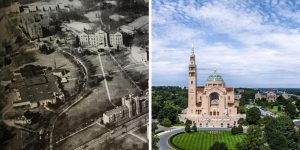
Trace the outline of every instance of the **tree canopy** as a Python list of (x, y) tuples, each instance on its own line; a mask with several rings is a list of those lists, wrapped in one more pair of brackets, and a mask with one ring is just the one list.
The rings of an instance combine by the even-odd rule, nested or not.
[(158, 119), (161, 123), (162, 122), (164, 118), (168, 118), (172, 123), (172, 124), (179, 123), (178, 120), (178, 114), (182, 112), (181, 111), (187, 107), (187, 89), (179, 87), (176, 87), (169, 86), (165, 87), (153, 87), (152, 90), (152, 115), (154, 119)]
[(253, 107), (249, 109), (246, 114), (246, 121), (251, 125), (257, 125), (259, 120), (260, 120), (260, 116), (261, 116), (260, 110), (256, 107)]
[(261, 128), (259, 126), (255, 126), (251, 125), (248, 129), (245, 140), (242, 142), (237, 144), (237, 150), (265, 150), (268, 148), (265, 145), (265, 141), (263, 137), (263, 133)]

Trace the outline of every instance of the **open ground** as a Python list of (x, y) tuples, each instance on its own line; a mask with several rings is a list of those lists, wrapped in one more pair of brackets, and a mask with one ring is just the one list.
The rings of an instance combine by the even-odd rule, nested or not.
[(232, 135), (230, 131), (198, 131), (200, 132), (184, 133), (180, 133), (173, 136), (169, 139), (169, 144), (178, 149), (182, 149), (197, 150), (201, 149), (202, 150), (207, 150), (216, 142), (225, 142), (230, 150), (236, 149), (235, 148), (237, 143), (241, 142), (245, 136), (244, 134)]
[[(56, 128), (54, 129), (54, 133), (55, 141), (59, 140), (62, 138), (83, 128), (100, 117), (101, 117), (104, 112), (114, 107), (113, 105), (121, 105), (121, 97), (129, 94), (130, 93), (136, 93), (138, 90), (132, 84), (124, 75), (124, 74), (112, 59), (110, 55), (103, 55), (99, 57), (101, 57), (104, 73), (107, 74), (110, 72), (113, 72), (111, 79), (107, 80), (108, 91), (106, 90), (104, 81), (101, 81), (99, 85), (90, 89), (93, 91), (85, 98), (60, 117), (58, 119), (56, 123)], [(65, 140), (55, 146), (63, 149), (69, 146), (74, 146), (82, 144), (86, 141), (90, 140), (107, 132), (107, 129), (96, 124), (90, 128), (99, 128), (96, 133), (95, 131), (91, 137), (90, 129), (85, 130), (79, 133), (81, 137), (87, 137), (83, 140), (78, 140), (77, 135), (73, 137), (71, 141), (77, 141), (75, 145), (74, 144), (70, 144), (69, 140)], [(102, 72), (101, 66), (98, 55), (91, 55), (89, 56), (85, 56), (91, 63), (95, 68), (96, 66), (95, 76), (102, 77), (103, 73)], [(109, 92), (111, 97), (111, 102), (109, 100), (107, 92)]]

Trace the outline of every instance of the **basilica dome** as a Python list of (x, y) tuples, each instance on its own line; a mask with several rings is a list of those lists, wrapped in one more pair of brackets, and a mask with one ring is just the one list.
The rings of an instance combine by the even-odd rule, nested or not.
[(209, 75), (208, 80), (209, 81), (223, 81), (223, 79), (221, 75), (220, 75), (215, 72), (213, 74)]

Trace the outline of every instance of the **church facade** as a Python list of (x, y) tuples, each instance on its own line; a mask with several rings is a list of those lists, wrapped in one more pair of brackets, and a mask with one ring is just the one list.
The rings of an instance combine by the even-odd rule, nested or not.
[(195, 55), (193, 51), (190, 57), (188, 80), (188, 106), (179, 117), (180, 121), (190, 120), (195, 123), (199, 127), (230, 127), (235, 126), (240, 118), (245, 118), (245, 115), (239, 114), (237, 112), (237, 108), (239, 105), (239, 101), (235, 100), (234, 88), (230, 88), (226, 87), (222, 77), (216, 71), (208, 77), (208, 79), (202, 88), (197, 87), (197, 68)]

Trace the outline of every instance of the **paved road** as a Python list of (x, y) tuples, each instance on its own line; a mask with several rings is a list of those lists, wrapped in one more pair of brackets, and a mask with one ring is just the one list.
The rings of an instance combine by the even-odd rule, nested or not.
[(104, 69), (102, 62), (101, 56), (99, 52), (98, 53), (98, 57), (101, 68), (101, 70), (103, 75), (106, 91), (107, 95), (110, 102), (113, 106), (117, 106), (112, 102), (111, 98), (110, 93), (108, 86), (107, 81), (105, 74)]
[(61, 115), (65, 113), (71, 108), (84, 99), (84, 94), (88, 80), (88, 74), (87, 69), (81, 60), (77, 58), (73, 55), (70, 53), (66, 51), (62, 50), (63, 53), (66, 53), (73, 57), (74, 60), (80, 65), (84, 68), (84, 75), (82, 89), (78, 94), (75, 99), (76, 99), (73, 103), (65, 108), (54, 118), (52, 123), (49, 124), (51, 124), (50, 133), (49, 142), (49, 146), (50, 150), (54, 149), (53, 148), (53, 133), (55, 126), (55, 124), (57, 120)]
[[(99, 137), (92, 140), (74, 149), (77, 150), (84, 150), (95, 149), (99, 149), (99, 148), (106, 139), (113, 138), (122, 138), (126, 136), (126, 135), (130, 133), (130, 131), (134, 131), (137, 129), (139, 122), (143, 121), (143, 124), (147, 124), (148, 122), (148, 113), (134, 119), (127, 122), (123, 125), (121, 125), (118, 127), (114, 129), (109, 132), (107, 132)], [(126, 127), (123, 126), (125, 125)]]
[(170, 146), (168, 144), (168, 139), (172, 136), (178, 133), (184, 132), (184, 129), (183, 128), (177, 129), (172, 129), (172, 128), (168, 131), (166, 131), (158, 137), (161, 139), (159, 140), (158, 145), (160, 150), (171, 150)]
[(277, 115), (267, 110), (265, 110), (258, 106), (250, 105), (245, 106), (249, 108), (255, 107), (259, 108), (260, 111), (262, 116), (270, 116), (277, 117)]

